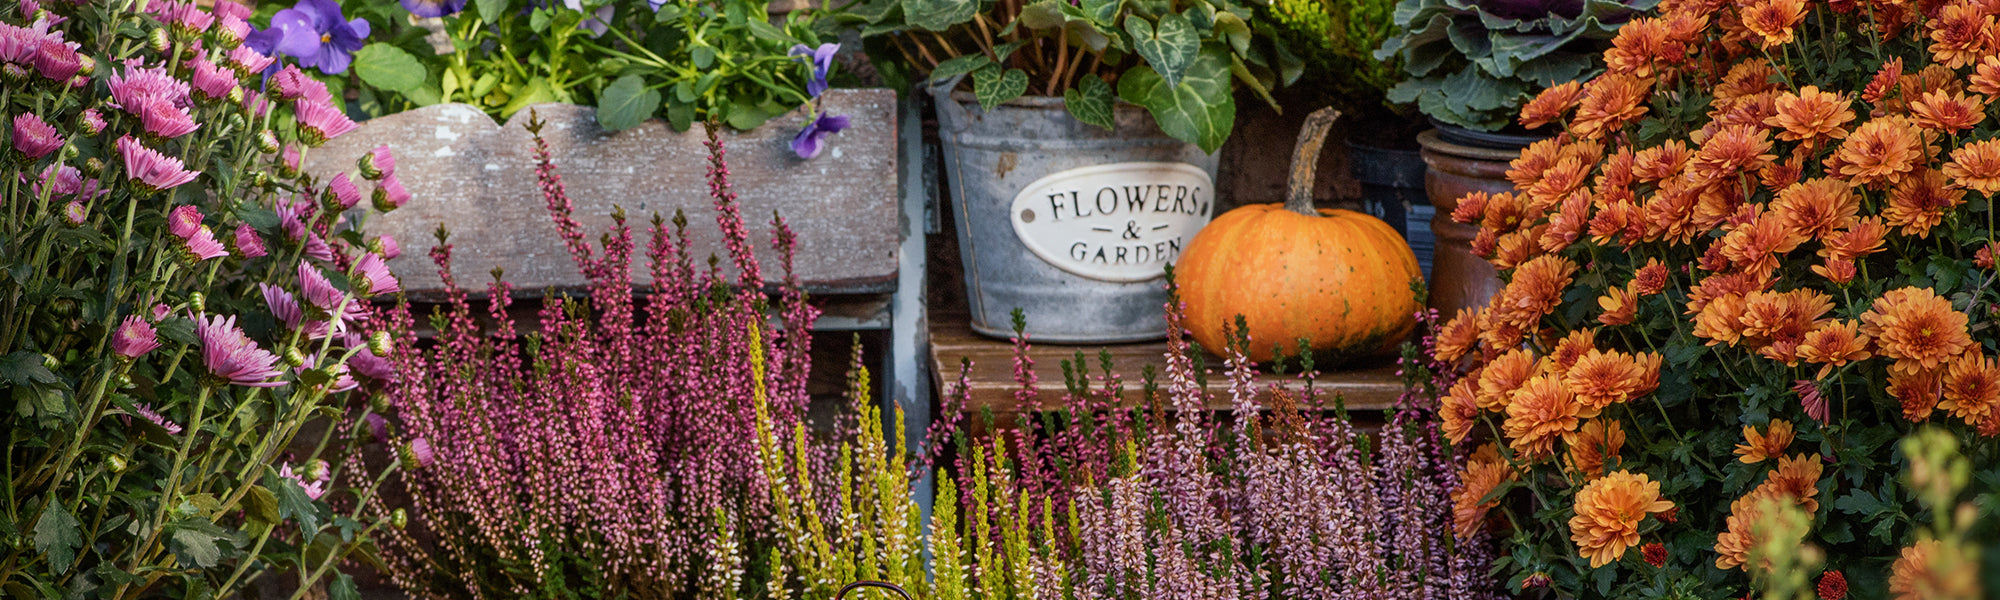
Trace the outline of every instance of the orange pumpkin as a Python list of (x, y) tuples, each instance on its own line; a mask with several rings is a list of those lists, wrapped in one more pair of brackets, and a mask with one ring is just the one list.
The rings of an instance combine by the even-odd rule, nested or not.
[(1323, 109), (1308, 116), (1296, 148), (1287, 199), (1285, 204), (1251, 204), (1229, 211), (1206, 226), (1191, 240), (1179, 259), (1175, 277), (1187, 310), (1184, 324), (1196, 340), (1212, 352), (1224, 352), (1238, 315), (1246, 320), (1252, 360), (1269, 363), (1277, 347), (1294, 354), (1302, 337), (1319, 356), (1332, 360), (1375, 355), (1398, 347), (1412, 333), (1420, 303), (1412, 284), (1422, 277), (1413, 251), (1393, 228), (1373, 216), (1342, 209), (1312, 209), (1311, 184), (1319, 148), (1338, 111)]

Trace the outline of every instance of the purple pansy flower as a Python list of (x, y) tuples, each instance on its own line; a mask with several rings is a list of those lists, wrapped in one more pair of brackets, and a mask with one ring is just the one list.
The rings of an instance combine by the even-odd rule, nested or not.
[(300, 0), (297, 4), (274, 15), (269, 28), (254, 32), (245, 40), (248, 46), (266, 55), (282, 54), (294, 57), (299, 64), (315, 67), (325, 74), (340, 74), (350, 66), (353, 53), (361, 49), (371, 30), (370, 22), (360, 18), (345, 21), (338, 4), (331, 0)]
[(830, 115), (821, 112), (800, 132), (795, 137), (791, 144), (792, 150), (801, 158), (808, 159), (813, 158), (820, 154), (824, 148), (824, 138), (850, 126), (849, 117), (842, 115)]
[(834, 57), (841, 45), (835, 43), (823, 43), (816, 49), (809, 48), (802, 44), (796, 45), (790, 50), (789, 55), (794, 58), (803, 58), (810, 63), (813, 69), (813, 76), (807, 84), (808, 94), (813, 97), (818, 97), (829, 87), (827, 79)]
[(467, 4), (467, 0), (401, 0), (401, 5), (411, 13), (420, 17), (431, 18), (441, 17), (461, 12)]

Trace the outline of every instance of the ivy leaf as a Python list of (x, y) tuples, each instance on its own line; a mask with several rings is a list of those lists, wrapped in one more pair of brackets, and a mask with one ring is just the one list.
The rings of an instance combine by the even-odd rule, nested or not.
[(373, 87), (404, 93), (423, 86), (428, 76), (427, 68), (409, 53), (393, 45), (385, 43), (371, 43), (353, 54), (353, 66), (356, 74), (363, 81)]
[(972, 72), (991, 64), (991, 60), (984, 53), (977, 53), (959, 56), (942, 62), (931, 72), (930, 81), (937, 81)]
[(1026, 73), (1020, 69), (1008, 69), (1003, 71), (999, 64), (990, 64), (972, 72), (975, 96), (984, 110), (990, 111), (998, 105), (1019, 97), (1026, 91), (1028, 84)]
[(75, 562), (77, 549), (83, 545), (78, 521), (58, 502), (50, 501), (43, 511), (34, 529), (34, 544), (37, 550), (46, 554), (51, 568), (58, 574), (65, 573)]
[(317, 507), (314, 502), (294, 480), (279, 476), (273, 471), (267, 469), (262, 486), (275, 493), (281, 518), (293, 520), (297, 522), (305, 541), (310, 543), (318, 532), (320, 518)]
[(1204, 49), (1187, 71), (1185, 79), (1180, 85), (1171, 85), (1155, 70), (1146, 66), (1135, 67), (1119, 79), (1118, 95), (1126, 100), (1146, 107), (1163, 131), (1178, 139), (1197, 144), (1205, 152), (1214, 153), (1227, 138), (1232, 128), (1235, 111), (1230, 84), (1230, 65), (1227, 53), (1217, 44)]
[(1081, 122), (1109, 130), (1113, 128), (1113, 91), (1108, 83), (1094, 75), (1086, 75), (1080, 79), (1077, 86), (1064, 91), (1064, 104), (1071, 115)]
[(601, 92), (596, 114), (600, 126), (610, 131), (619, 131), (635, 127), (651, 116), (653, 112), (661, 103), (660, 91), (647, 88), (639, 74), (621, 76)]
[(1202, 50), (1199, 37), (1191, 23), (1184, 16), (1169, 13), (1160, 17), (1156, 27), (1142, 19), (1128, 17), (1125, 22), (1126, 32), (1132, 36), (1136, 49), (1147, 65), (1166, 82), (1168, 89), (1178, 86), (1197, 56)]

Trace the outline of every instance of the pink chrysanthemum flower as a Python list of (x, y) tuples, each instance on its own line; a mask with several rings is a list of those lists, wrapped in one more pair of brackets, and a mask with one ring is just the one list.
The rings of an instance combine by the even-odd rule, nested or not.
[(304, 243), (303, 256), (318, 261), (326, 262), (333, 260), (333, 251), (330, 245), (319, 234), (308, 234), (305, 239)]
[(279, 475), (296, 483), (309, 499), (317, 500), (325, 494), (324, 481), (307, 482), (301, 475), (294, 472), (290, 463), (281, 465)]
[(388, 419), (379, 413), (368, 413), (364, 420), (373, 438), (378, 441), (388, 441)]
[(1792, 388), (1795, 393), (1799, 394), (1803, 410), (1810, 417), (1822, 423), (1826, 423), (1830, 415), (1828, 400), (1823, 395), (1816, 382), (1809, 380), (1797, 380)]
[(171, 210), (168, 215), (168, 227), (171, 234), (184, 239), (195, 235), (202, 225), (203, 215), (197, 207), (192, 205), (182, 205)]
[(43, 121), (39, 115), (31, 112), (14, 116), (12, 127), (13, 137), (13, 147), (31, 160), (37, 160), (62, 147), (65, 141), (54, 127)]
[(377, 180), (394, 175), (396, 166), (394, 157), (387, 144), (378, 146), (362, 156), (358, 161), (359, 170), (366, 179)]
[(385, 234), (374, 239), (370, 244), (370, 250), (386, 259), (392, 260), (400, 256), (401, 252), (400, 246), (393, 236)]
[(238, 224), (234, 234), (234, 243), (237, 254), (247, 258), (255, 258), (267, 255), (267, 250), (262, 240), (253, 227), (246, 223)]
[(268, 308), (273, 316), (289, 328), (297, 328), (304, 318), (303, 312), (293, 296), (283, 288), (267, 283), (260, 283), (259, 288)]
[[(247, 45), (240, 45), (227, 52), (227, 65), (238, 72), (239, 77), (247, 77), (261, 72), (273, 63), (274, 58), (265, 55), (251, 48)], [(246, 103), (250, 95), (246, 93)]]
[(6, 76), (13, 80), (25, 79), (37, 53), (44, 42), (58, 37), (52, 38), (47, 31), (48, 22), (42, 21), (35, 27), (21, 27), (6, 23), (0, 23), (0, 64), (4, 64)]
[(307, 303), (322, 310), (330, 312), (343, 306), (346, 302), (346, 294), (337, 288), (314, 267), (309, 262), (301, 261), (297, 269), (297, 275), (300, 283), (301, 293)]
[(135, 403), (133, 407), (136, 414), (143, 419), (160, 427), (170, 434), (178, 435), (183, 432), (183, 428), (177, 424), (167, 419), (147, 405), (142, 403)]
[(212, 230), (205, 226), (200, 226), (194, 234), (183, 239), (183, 247), (192, 263), (216, 258), (227, 257), (229, 253), (222, 243), (214, 237)]
[(387, 359), (375, 354), (372, 350), (366, 347), (367, 339), (357, 334), (348, 332), (343, 341), (351, 348), (361, 349), (347, 360), (347, 364), (353, 372), (375, 381), (397, 381), (397, 371), (391, 362)]
[(51, 39), (43, 42), (37, 50), (35, 58), (35, 67), (44, 78), (58, 82), (68, 81), (79, 73), (82, 69), (84, 59), (77, 51), (79, 45), (73, 42), (63, 42), (59, 40)]
[(189, 84), (169, 74), (165, 67), (146, 68), (137, 66), (136, 60), (128, 63), (122, 74), (114, 73), (106, 81), (115, 106), (127, 112), (138, 115), (135, 105), (140, 99), (151, 96), (163, 97), (176, 107), (183, 107), (191, 104)]
[(301, 167), (302, 155), (296, 146), (286, 144), (279, 155), (279, 173), (287, 178), (295, 176)]
[(197, 36), (205, 32), (215, 21), (215, 16), (191, 2), (187, 3), (176, 3), (160, 14), (161, 19), (172, 27), (177, 34), (188, 36)]
[(169, 99), (162, 96), (146, 96), (135, 100), (133, 104), (126, 106), (139, 117), (145, 131), (160, 138), (169, 139), (177, 138), (197, 130), (199, 126), (185, 109), (174, 105)]
[(138, 315), (126, 316), (114, 333), (110, 346), (115, 355), (128, 359), (135, 359), (155, 349), (160, 346), (154, 327)]
[(83, 184), (80, 171), (74, 167), (61, 164), (53, 164), (44, 170), (38, 181), (31, 186), (30, 192), (39, 198), (44, 192), (44, 188), (48, 188), (47, 192), (51, 198), (73, 195), (82, 190)]
[[(339, 393), (353, 390), (359, 387), (359, 383), (352, 377), (346, 364), (334, 364), (327, 368), (333, 379), (328, 383), (327, 393)], [(308, 356), (302, 364), (293, 371), (301, 374), (316, 368), (317, 357)]]
[(307, 75), (295, 65), (287, 65), (269, 79), (270, 93), (279, 100), (294, 101), (324, 105), (330, 105), (332, 101), (331, 94), (325, 84)]
[(357, 125), (337, 108), (330, 104), (311, 101), (304, 101), (294, 105), (300, 128), (301, 141), (315, 148), (328, 141), (355, 129)]
[(72, 200), (65, 205), (64, 212), (64, 218), (66, 223), (73, 227), (83, 225), (87, 220), (88, 214), (87, 207), (81, 200)]
[(196, 94), (203, 99), (213, 102), (225, 101), (237, 87), (238, 81), (236, 74), (205, 59), (198, 59), (192, 62), (191, 86)]
[(398, 177), (392, 173), (382, 179), (373, 193), (372, 198), (373, 204), (376, 210), (384, 213), (391, 212), (403, 206), (410, 200), (411, 196), (401, 183)]
[(362, 197), (361, 193), (345, 172), (334, 175), (328, 182), (325, 194), (328, 203), (327, 210), (335, 212), (344, 211), (352, 208), (359, 203)]
[(151, 321), (155, 322), (159, 322), (171, 315), (171, 307), (164, 303), (156, 303), (150, 310)]
[(115, 142), (122, 155), (128, 178), (138, 182), (141, 188), (149, 192), (170, 189), (194, 180), (200, 172), (185, 169), (181, 160), (169, 157), (144, 146), (129, 136), (123, 136)]
[(276, 387), (285, 385), (285, 381), (272, 381), (284, 373), (277, 366), (279, 357), (262, 349), (235, 325), (236, 316), (211, 315), (206, 317), (196, 316), (196, 334), (202, 346), (204, 364), (212, 380), (211, 385), (231, 384), (252, 387)]
[(234, 17), (240, 19), (248, 19), (253, 14), (253, 10), (250, 6), (229, 0), (217, 0), (212, 7), (215, 13), (220, 16)]
[(365, 297), (382, 294), (394, 293), (400, 290), (399, 283), (391, 273), (385, 261), (377, 254), (370, 253), (364, 255), (355, 263), (352, 286), (358, 295)]
[(94, 108), (83, 110), (80, 117), (79, 121), (87, 135), (96, 135), (102, 132), (107, 125), (100, 111)]
[(249, 24), (241, 18), (231, 15), (219, 15), (214, 29), (216, 45), (223, 49), (233, 49), (240, 46), (252, 29)]

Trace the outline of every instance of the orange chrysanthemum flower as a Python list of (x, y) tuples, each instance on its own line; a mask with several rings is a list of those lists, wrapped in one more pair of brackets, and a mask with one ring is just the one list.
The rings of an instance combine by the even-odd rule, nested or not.
[(1997, 250), (2000, 250), (2000, 242), (1991, 242), (1981, 246), (1975, 253), (1974, 261), (1976, 266), (1983, 269), (1993, 269), (1995, 266), (1995, 255)]
[(1721, 256), (1729, 260), (1732, 265), (1746, 272), (1768, 274), (1776, 270), (1782, 258), (1808, 239), (1790, 226), (1779, 216), (1767, 214), (1758, 217), (1747, 225), (1738, 227), (1723, 236), (1717, 243), (1721, 250)]
[(1855, 129), (1845, 140), (1834, 155), (1828, 159), (1827, 168), (1857, 185), (1875, 186), (1895, 180), (1919, 167), (1929, 156), (1921, 134), (1908, 119), (1898, 116), (1891, 116), (1872, 120)]
[(1766, 124), (1784, 129), (1778, 135), (1779, 139), (1789, 141), (1828, 139), (1841, 139), (1847, 136), (1846, 124), (1854, 120), (1856, 116), (1851, 107), (1851, 100), (1841, 94), (1822, 91), (1816, 86), (1807, 85), (1795, 93), (1783, 93), (1774, 100), (1777, 114), (1766, 120)]
[(1777, 219), (1799, 236), (1808, 239), (1820, 239), (1837, 230), (1847, 228), (1853, 224), (1860, 209), (1860, 200), (1847, 182), (1837, 179), (1824, 178), (1800, 182), (1779, 192), (1771, 207)]
[(2000, 55), (1990, 55), (1982, 58), (1978, 61), (1975, 72), (1968, 77), (1969, 88), (1973, 91), (1991, 97), (2000, 95)]
[(1480, 222), (1483, 228), (1492, 230), (1500, 234), (1513, 232), (1526, 225), (1531, 219), (1528, 203), (1525, 198), (1510, 193), (1488, 195), (1480, 205), (1483, 209)]
[(1555, 344), (1555, 348), (1548, 358), (1552, 366), (1552, 372), (1559, 374), (1566, 373), (1585, 355), (1595, 349), (1595, 330), (1580, 328), (1572, 331)]
[(1594, 419), (1580, 426), (1579, 431), (1569, 434), (1565, 439), (1569, 471), (1580, 475), (1583, 481), (1594, 481), (1602, 477), (1607, 467), (1617, 464), (1626, 437), (1618, 420)]
[(1606, 203), (1592, 218), (1589, 231), (1593, 241), (1599, 244), (1608, 245), (1616, 241), (1627, 248), (1643, 239), (1645, 222), (1643, 216), (1642, 209), (1630, 200), (1619, 200)]
[(1669, 274), (1665, 265), (1656, 258), (1649, 258), (1645, 265), (1635, 270), (1635, 276), (1629, 284), (1630, 289), (1635, 295), (1644, 296), (1657, 294), (1664, 290)]
[(1505, 412), (1511, 394), (1540, 371), (1536, 358), (1526, 349), (1517, 348), (1508, 351), (1489, 361), (1477, 376), (1478, 385), (1474, 401), (1480, 408), (1497, 412)]
[(1872, 104), (1878, 104), (1891, 92), (1895, 89), (1903, 74), (1903, 62), (1900, 56), (1886, 61), (1871, 78), (1870, 82), (1865, 86), (1861, 96), (1863, 100)]
[(1543, 316), (1550, 314), (1561, 301), (1562, 292), (1571, 284), (1577, 266), (1567, 258), (1554, 255), (1542, 255), (1526, 261), (1515, 269), (1512, 279), (1498, 294), (1501, 301), (1495, 305), (1501, 313), (1495, 316), (1525, 328), (1533, 328)]
[(1764, 92), (1777, 90), (1778, 86), (1771, 80), (1779, 73), (1764, 59), (1752, 59), (1737, 64), (1731, 67), (1720, 84), (1714, 88), (1714, 97), (1718, 100), (1727, 101)]
[(1499, 499), (1485, 500), (1493, 491), (1517, 476), (1515, 470), (1499, 456), (1496, 447), (1489, 443), (1474, 452), (1459, 473), (1459, 487), (1452, 492), (1454, 532), (1461, 539), (1468, 539), (1474, 536), (1484, 522), (1489, 511), (1498, 505)]
[(1608, 73), (1592, 80), (1584, 86), (1584, 95), (1568, 133), (1584, 139), (1595, 139), (1637, 120), (1649, 111), (1644, 101), (1651, 92), (1653, 79), (1624, 74)]
[(1650, 480), (1646, 475), (1620, 470), (1591, 482), (1578, 491), (1575, 498), (1575, 514), (1569, 521), (1573, 540), (1578, 546), (1581, 557), (1589, 558), (1593, 569), (1615, 561), (1641, 540), (1636, 530), (1646, 516), (1674, 508), (1674, 503), (1660, 498), (1659, 483)]
[(1611, 326), (1626, 325), (1632, 323), (1636, 316), (1637, 304), (1637, 299), (1627, 288), (1608, 288), (1604, 296), (1599, 297), (1597, 302), (1603, 313), (1599, 315), (1598, 320), (1602, 324)]
[[(1496, 269), (1514, 269), (1533, 258), (1544, 254), (1540, 241), (1548, 227), (1545, 223), (1533, 227), (1502, 235), (1497, 238), (1492, 255), (1487, 257)], [(1531, 322), (1523, 321), (1519, 323), (1526, 327)], [(1500, 316), (1516, 316), (1509, 314), (1504, 314)]]
[(1971, 347), (1973, 343), (1967, 330), (1968, 316), (1952, 308), (1950, 301), (1925, 288), (1906, 287), (1886, 292), (1872, 303), (1871, 309), (1860, 317), (1864, 325), (1862, 331), (1875, 340), (1878, 354), (1896, 361), (1890, 371), (1905, 373), (1936, 370)]
[(1479, 332), (1481, 344), (1485, 347), (1488, 354), (1496, 353), (1504, 349), (1517, 347), (1525, 338), (1527, 333), (1524, 328), (1495, 317), (1494, 308), (1500, 298), (1497, 294), (1486, 307), (1478, 313), (1474, 326)]
[(1693, 157), (1694, 151), (1681, 141), (1676, 139), (1657, 146), (1638, 151), (1634, 156), (1633, 173), (1639, 182), (1656, 182), (1676, 177)]
[(1441, 399), (1438, 411), (1440, 420), (1440, 431), (1455, 445), (1463, 443), (1471, 431), (1477, 418), (1482, 412), (1476, 401), (1475, 382), (1470, 378), (1460, 378)]
[(1975, 427), (1994, 415), (1996, 405), (2000, 405), (2000, 363), (1975, 350), (1965, 354), (1951, 364), (1944, 375), (1942, 400), (1937, 404), (1939, 408)]
[(1739, 319), (1743, 327), (1741, 335), (1750, 343), (1759, 347), (1760, 355), (1792, 365), (1797, 363), (1796, 348), (1808, 333), (1816, 329), (1821, 317), (1832, 310), (1833, 305), (1830, 297), (1815, 290), (1802, 289), (1783, 292), (1755, 292), (1746, 297), (1744, 313)]
[(1718, 533), (1714, 549), (1717, 554), (1715, 565), (1718, 569), (1731, 569), (1740, 567), (1748, 561), (1751, 550), (1759, 545), (1760, 541), (1755, 535), (1754, 525), (1763, 519), (1766, 502), (1780, 501), (1767, 495), (1758, 494), (1754, 491), (1732, 502), (1730, 514), (1726, 518), (1724, 531)]
[(1451, 219), (1455, 222), (1463, 224), (1473, 224), (1483, 219), (1486, 204), (1489, 200), (1489, 193), (1482, 191), (1473, 191), (1457, 199), (1456, 203), (1450, 213)]
[(1746, 425), (1741, 429), (1746, 442), (1735, 447), (1734, 453), (1739, 456), (1740, 463), (1754, 464), (1770, 459), (1781, 457), (1794, 439), (1796, 433), (1793, 426), (1788, 420), (1774, 419), (1769, 424), (1765, 433), (1759, 433), (1755, 427)]
[(1743, 172), (1754, 172), (1777, 158), (1775, 154), (1769, 154), (1772, 144), (1767, 131), (1760, 127), (1745, 125), (1725, 126), (1708, 139), (1695, 154), (1690, 167), (1690, 173), (1702, 180), (1711, 181), (1727, 178)]
[(1524, 193), (1531, 201), (1530, 211), (1537, 214), (1544, 213), (1584, 185), (1590, 172), (1595, 166), (1595, 162), (1585, 162), (1582, 157), (1570, 156), (1561, 159), (1541, 173), (1540, 178), (1532, 185), (1527, 187)]
[[(1981, 596), (1979, 580), (1980, 572), (1960, 550), (1947, 546), (1935, 539), (1926, 539), (1903, 549), (1898, 558), (1892, 565), (1892, 573), (1888, 580), (1888, 589), (1893, 600), (1928, 600), (1938, 598), (1972, 598)], [(1959, 568), (1936, 569), (1940, 556), (1949, 553)]]
[(1879, 217), (1867, 217), (1856, 220), (1855, 224), (1822, 239), (1823, 248), (1818, 253), (1823, 257), (1850, 260), (1882, 251), (1884, 239), (1887, 232), (1887, 224)]
[(1563, 435), (1575, 429), (1581, 419), (1595, 416), (1597, 412), (1582, 405), (1560, 379), (1552, 375), (1538, 375), (1531, 378), (1512, 394), (1506, 409), (1507, 418), (1502, 425), (1510, 446), (1522, 460), (1535, 461), (1550, 458), (1553, 454), (1554, 442)]
[(1989, 194), (2000, 192), (2000, 140), (1984, 140), (1966, 144), (1951, 152), (1951, 161), (1945, 164), (1942, 169), (1954, 185)]
[(1797, 347), (1797, 357), (1806, 361), (1824, 365), (1819, 375), (1822, 379), (1835, 367), (1843, 366), (1855, 361), (1866, 360), (1872, 356), (1868, 349), (1870, 340), (1868, 336), (1859, 333), (1859, 325), (1852, 321), (1830, 320), (1820, 324), (1817, 328), (1807, 334)]
[(1803, 20), (1806, 14), (1806, 5), (1804, 0), (1758, 0), (1742, 10), (1741, 19), (1745, 27), (1759, 36), (1761, 45), (1765, 48), (1791, 43), (1794, 39), (1794, 30)]
[(1928, 21), (1929, 36), (1933, 43), (1929, 47), (1934, 62), (1955, 69), (1973, 63), (1990, 52), (1995, 28), (1995, 19), (1980, 3), (1958, 2), (1943, 7), (1934, 18)]
[(1974, 127), (1984, 119), (1986, 101), (1977, 95), (1969, 97), (1962, 93), (1952, 93), (1945, 90), (1933, 90), (1926, 93), (1909, 104), (1916, 125), (1927, 129), (1949, 133), (1955, 133)]
[(1654, 353), (1627, 354), (1614, 350), (1607, 351), (1592, 349), (1582, 355), (1564, 376), (1563, 382), (1576, 397), (1577, 401), (1592, 411), (1601, 410), (1609, 405), (1628, 401), (1657, 389), (1661, 357)]
[(1810, 515), (1818, 512), (1819, 504), (1815, 497), (1818, 492), (1817, 483), (1823, 474), (1824, 464), (1816, 454), (1801, 454), (1793, 456), (1778, 458), (1778, 466), (1753, 493), (1761, 492), (1791, 500)]
[(1941, 400), (1942, 390), (1942, 377), (1938, 370), (1931, 370), (1908, 372), (1899, 372), (1891, 370), (1888, 380), (1886, 392), (1898, 401), (1904, 417), (1911, 422), (1922, 422), (1928, 419)]
[(1856, 264), (1852, 260), (1829, 257), (1825, 259), (1821, 265), (1814, 265), (1810, 266), (1811, 271), (1836, 284), (1846, 284), (1852, 281), (1858, 273)]
[(1582, 235), (1589, 222), (1589, 213), (1592, 202), (1592, 196), (1588, 190), (1578, 190), (1573, 192), (1561, 203), (1558, 211), (1551, 216), (1538, 241), (1542, 250), (1548, 253), (1555, 253), (1572, 244)]
[(1712, 346), (1720, 344), (1736, 345), (1742, 338), (1742, 329), (1741, 318), (1747, 306), (1743, 295), (1735, 293), (1727, 293), (1710, 299), (1698, 312), (1694, 320), (1695, 325), (1691, 332), (1695, 336), (1709, 340), (1706, 345)]
[(1905, 177), (1892, 188), (1887, 205), (1882, 214), (1885, 224), (1901, 228), (1901, 233), (1926, 238), (1933, 227), (1940, 224), (1947, 212), (1965, 202), (1965, 190), (1951, 185), (1946, 175), (1938, 170), (1921, 169)]
[(1522, 108), (1520, 122), (1526, 129), (1535, 129), (1560, 118), (1571, 109), (1576, 107), (1584, 93), (1580, 82), (1571, 80), (1544, 90)]
[(1454, 363), (1466, 355), (1478, 340), (1478, 332), (1475, 326), (1476, 317), (1471, 308), (1462, 308), (1438, 330), (1434, 347), (1434, 357), (1441, 363)]

